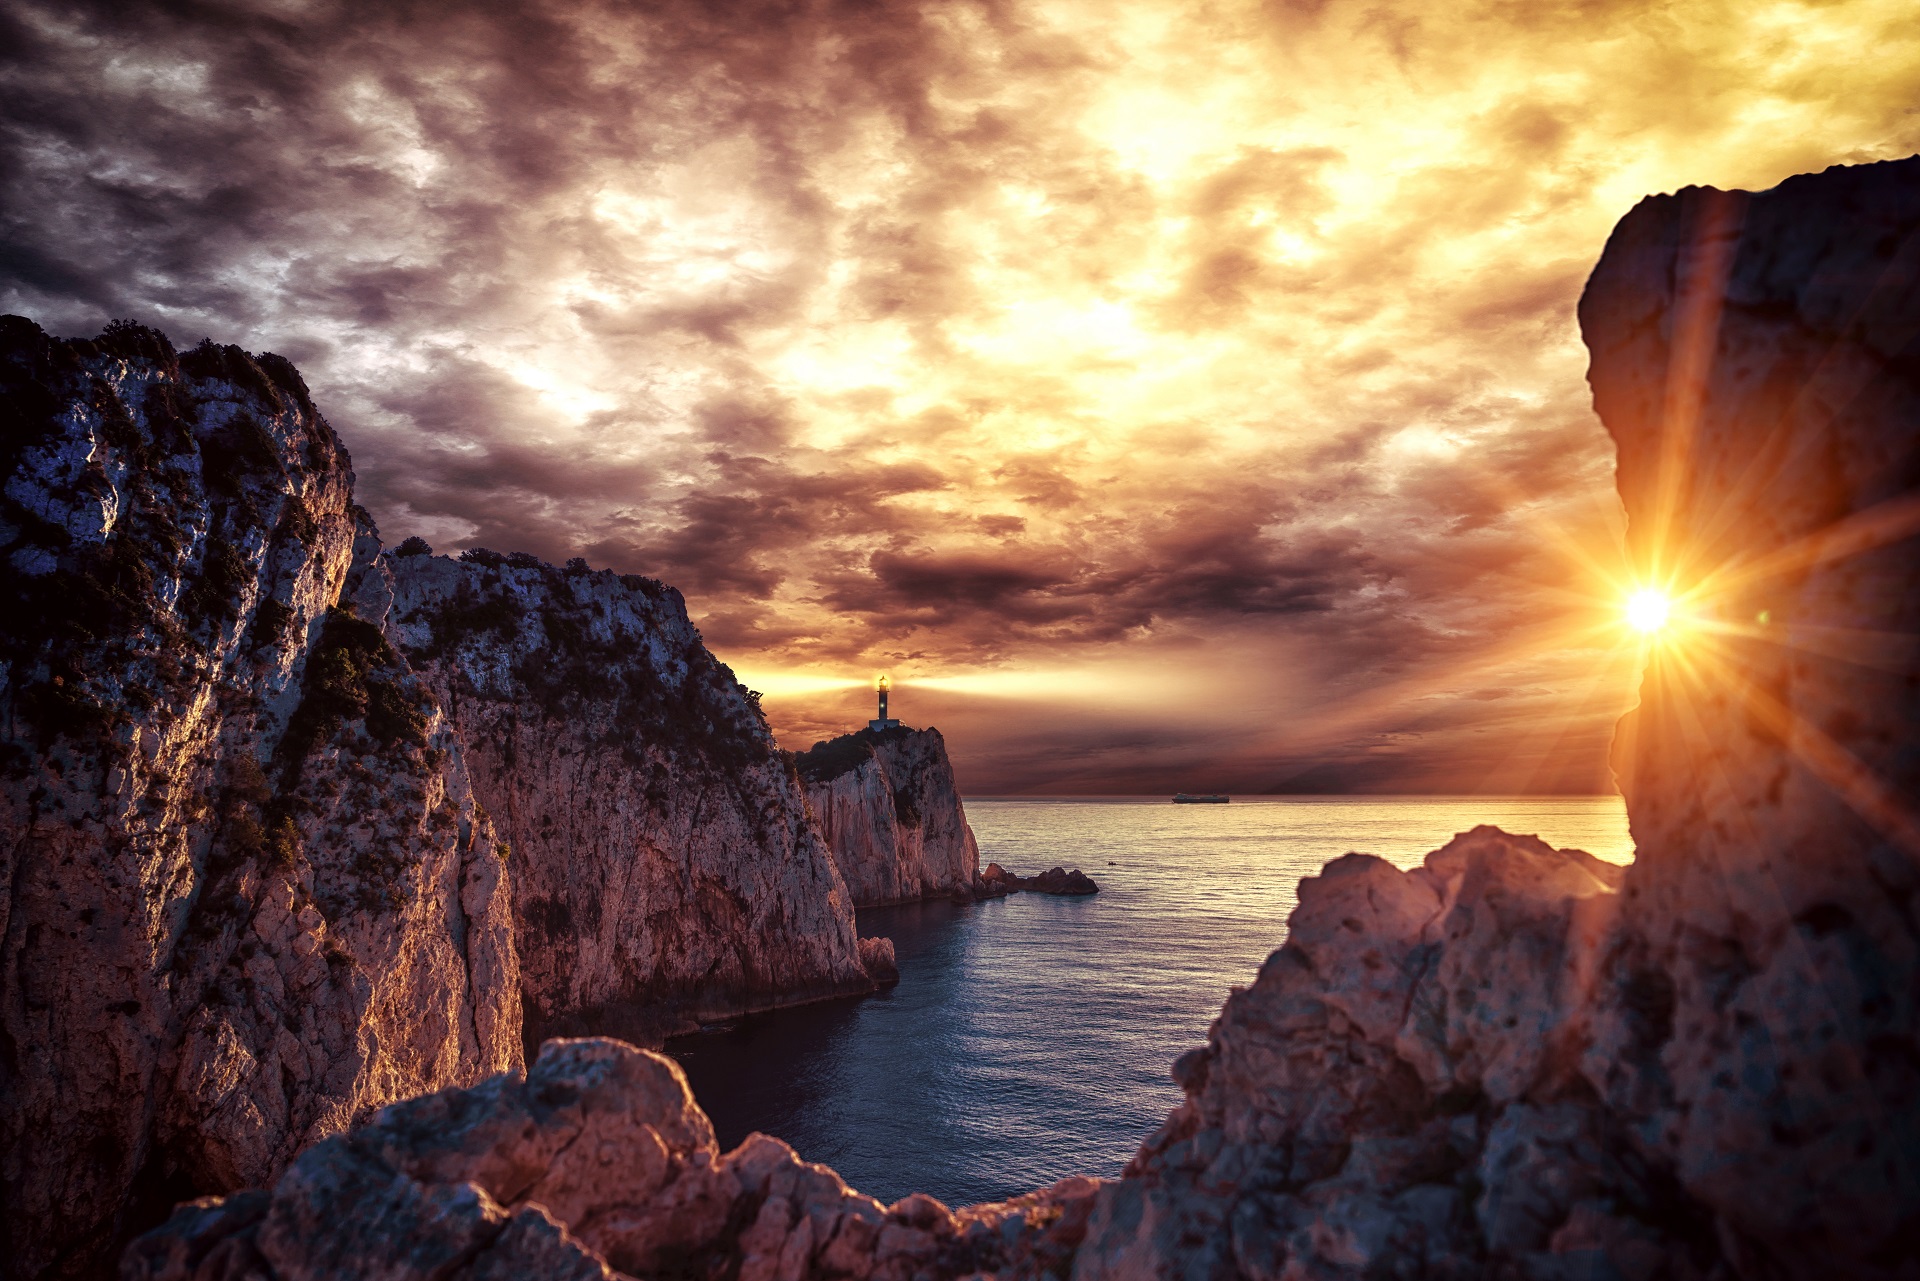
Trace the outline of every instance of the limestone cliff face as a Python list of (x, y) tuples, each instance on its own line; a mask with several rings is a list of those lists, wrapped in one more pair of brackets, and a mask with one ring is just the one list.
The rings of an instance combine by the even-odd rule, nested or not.
[(648, 578), (544, 565), (530, 557), (474, 552), (461, 561), (421, 554), (383, 557), (393, 590), (377, 614), (460, 731), (476, 792), (507, 842), (529, 1043), (550, 1034), (591, 1029), (653, 1044), (704, 1019), (875, 987), (861, 956), (846, 888), (755, 702), (703, 645), (679, 593)]
[(1596, 407), (1619, 446), (1619, 482), (1636, 554), (1700, 595), (1701, 624), (1652, 657), (1637, 712), (1617, 736), (1615, 754), (1639, 852), (1587, 1070), (1608, 1099), (1724, 1223), (1744, 1270), (1915, 1276), (1920, 1266), (1920, 993), (1920, 750), (1920, 373), (1920, 158), (1794, 178), (1761, 195), (1696, 189), (1643, 202), (1617, 228), (1581, 302)]
[(269, 1178), (303, 1145), (398, 1097), (478, 1079), (520, 1063), (518, 984), (504, 866), (448, 726), (379, 632), (338, 606), (377, 577), (377, 537), (352, 498), (347, 458), (289, 363), (207, 343), (181, 356), (155, 331), (116, 325), (95, 341), (51, 340), (28, 321), (5, 317), (0, 337), (0, 995), (0, 1265), (16, 1278), (89, 1274), (111, 1261), (120, 1232), (186, 1193), (232, 1189)]
[(966, 819), (942, 736), (937, 729), (917, 730), (902, 727), (881, 731), (865, 730), (823, 743), (794, 758), (813, 810), (856, 906), (872, 906), (970, 892), (979, 872), (979, 848)]
[(1597, 407), (1619, 444), (1621, 489), (1639, 551), (1697, 597), (1697, 620), (1656, 657), (1616, 750), (1640, 853), (1628, 870), (1486, 827), (1463, 835), (1411, 871), (1350, 854), (1303, 883), (1285, 944), (1173, 1071), (1186, 1097), (1117, 1181), (1074, 1180), (1011, 1203), (952, 1212), (921, 1196), (882, 1209), (765, 1138), (718, 1155), (671, 1065), (609, 1043), (548, 1045), (532, 1075), (398, 1107), (358, 1134), (316, 1147), (273, 1190), (187, 1208), (128, 1254), (129, 1281), (206, 1275), (312, 1277), (674, 1274), (712, 1279), (1166, 1278), (1909, 1278), (1920, 1276), (1920, 1040), (1916, 1040), (1920, 671), (1920, 496), (1920, 160), (1799, 178), (1760, 196), (1693, 191), (1643, 202), (1618, 228), (1581, 306)]

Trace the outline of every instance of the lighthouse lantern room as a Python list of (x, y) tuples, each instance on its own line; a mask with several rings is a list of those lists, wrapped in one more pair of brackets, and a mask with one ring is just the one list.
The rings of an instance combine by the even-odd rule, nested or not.
[(869, 729), (876, 732), (899, 727), (901, 723), (896, 719), (889, 718), (888, 707), (890, 680), (887, 675), (881, 674), (876, 680), (875, 684), (878, 700), (877, 717), (869, 721)]

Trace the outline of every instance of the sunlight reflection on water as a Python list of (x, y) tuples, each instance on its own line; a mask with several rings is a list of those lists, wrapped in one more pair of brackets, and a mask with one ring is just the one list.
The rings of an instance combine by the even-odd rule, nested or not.
[(829, 1163), (856, 1188), (887, 1201), (922, 1190), (955, 1205), (1008, 1197), (1074, 1173), (1113, 1176), (1180, 1097), (1166, 1074), (1173, 1057), (1201, 1041), (1232, 984), (1246, 984), (1283, 938), (1299, 880), (1347, 850), (1362, 850), (1410, 867), (1457, 832), (1485, 822), (1624, 862), (1632, 852), (1620, 798), (1308, 798), (1241, 798), (1225, 806), (1179, 806), (1141, 799), (966, 801), (983, 857), (1028, 875), (1055, 865), (1080, 866), (1103, 887), (1090, 899), (1027, 895), (972, 906), (939, 902), (860, 912), (861, 933), (893, 937), (903, 980), (890, 994), (756, 1016), (731, 1029), (671, 1044), (727, 1147), (756, 1129), (787, 1139), (806, 1160)]

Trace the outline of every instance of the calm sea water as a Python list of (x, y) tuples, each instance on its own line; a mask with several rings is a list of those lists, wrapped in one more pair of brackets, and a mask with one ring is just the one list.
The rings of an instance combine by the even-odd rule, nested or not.
[(1088, 899), (1023, 894), (975, 906), (934, 903), (860, 912), (861, 933), (894, 938), (902, 978), (898, 987), (880, 996), (776, 1012), (670, 1045), (728, 1148), (756, 1129), (786, 1139), (807, 1160), (830, 1164), (853, 1186), (886, 1202), (922, 1190), (955, 1205), (1012, 1197), (1073, 1173), (1114, 1176), (1180, 1097), (1167, 1072), (1176, 1055), (1202, 1042), (1230, 987), (1250, 982), (1263, 959), (1282, 943), (1299, 880), (1346, 851), (1359, 849), (1409, 867), (1456, 834), (1484, 821), (1625, 863), (1633, 851), (1620, 798), (1338, 798), (1239, 798), (1224, 806), (1180, 806), (1143, 800), (968, 800), (965, 805), (983, 854), (1026, 876), (1055, 865), (1080, 866), (1102, 886)]

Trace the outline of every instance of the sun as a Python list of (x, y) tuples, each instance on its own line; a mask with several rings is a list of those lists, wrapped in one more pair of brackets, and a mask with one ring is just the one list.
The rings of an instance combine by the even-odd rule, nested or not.
[(1626, 615), (1629, 625), (1644, 634), (1650, 636), (1664, 629), (1670, 621), (1672, 609), (1670, 599), (1658, 589), (1647, 588), (1635, 591), (1628, 598), (1626, 604)]

